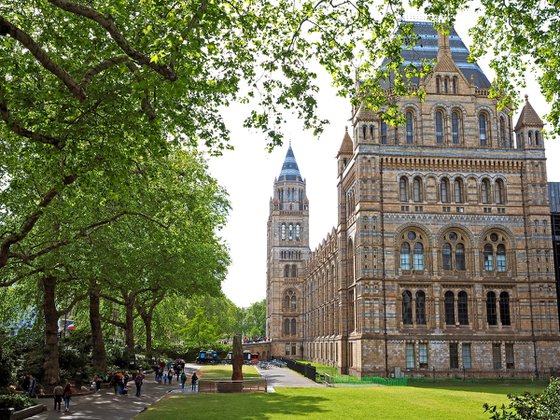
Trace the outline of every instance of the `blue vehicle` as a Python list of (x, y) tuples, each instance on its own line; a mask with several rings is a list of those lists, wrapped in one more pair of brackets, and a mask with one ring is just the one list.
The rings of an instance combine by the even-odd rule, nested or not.
[(217, 352), (213, 350), (205, 350), (207, 351), (200, 350), (198, 358), (197, 356), (196, 363), (199, 364), (215, 364), (219, 363), (219, 358)]

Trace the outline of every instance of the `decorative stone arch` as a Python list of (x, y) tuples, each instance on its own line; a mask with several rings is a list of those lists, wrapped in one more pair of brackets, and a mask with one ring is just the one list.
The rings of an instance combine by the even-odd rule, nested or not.
[(440, 248), (444, 238), (445, 234), (454, 229), (462, 231), (468, 239), (470, 243), (469, 244), (471, 248), (475, 247), (477, 244), (476, 239), (472, 232), (465, 226), (461, 224), (452, 222), (446, 224), (439, 229), (434, 235), (434, 243)]
[(506, 236), (510, 246), (511, 251), (516, 248), (516, 243), (515, 236), (511, 230), (507, 227), (503, 225), (499, 224), (489, 226), (485, 227), (478, 235), (476, 244), (479, 249), (483, 246), (484, 239), (487, 235), (493, 231), (502, 231)]
[(468, 115), (468, 113), (467, 111), (463, 105), (458, 103), (455, 103), (450, 105), (450, 109), (449, 113), (451, 116), (451, 113), (455, 110), (460, 110), (462, 114), (463, 122), (463, 124)]
[(430, 249), (431, 250), (433, 246), (433, 238), (429, 230), (423, 225), (419, 223), (414, 222), (410, 222), (399, 226), (395, 232), (393, 240), (393, 246), (396, 250), (400, 243), (400, 238), (402, 234), (403, 234), (405, 230), (412, 229), (420, 231), (424, 234), (428, 242), (426, 245), (426, 250)]
[(410, 109), (417, 113), (417, 115), (420, 115), (420, 110), (416, 104), (414, 103), (409, 103), (411, 102), (407, 103), (406, 103), (401, 106), (401, 112), (403, 112), (403, 114), (406, 110)]
[(450, 107), (444, 103), (440, 102), (438, 102), (432, 106), (430, 111), (432, 119), (432, 121), (435, 121), (435, 114), (438, 109), (440, 109), (444, 111), (446, 116), (450, 116)]
[(478, 115), (482, 112), (486, 112), (488, 114), (490, 122), (495, 121), (496, 116), (490, 107), (489, 107), (485, 105), (479, 105), (475, 110), (475, 115), (478, 119)]

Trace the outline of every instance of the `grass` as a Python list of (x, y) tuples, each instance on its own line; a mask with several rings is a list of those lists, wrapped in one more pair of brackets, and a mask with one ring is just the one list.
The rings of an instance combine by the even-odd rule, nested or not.
[(277, 393), (253, 394), (206, 394), (170, 396), (151, 407), (137, 418), (141, 420), (155, 419), (160, 420), (181, 418), (198, 419), (327, 419), (359, 419), (363, 418), (380, 419), (434, 419), (472, 420), (489, 418), (482, 408), (483, 403), (498, 404), (507, 403), (507, 393), (540, 392), (545, 386), (541, 384), (504, 384), (494, 385), (486, 383), (452, 384), (437, 383), (432, 386), (423, 383), (419, 386), (397, 387), (383, 387), (297, 388), (276, 388)]
[[(202, 379), (229, 378), (231, 378), (233, 369), (232, 365), (211, 365), (209, 366), (202, 366), (198, 372), (198, 376)], [(243, 365), (243, 376), (246, 378), (256, 377), (260, 378), (261, 376), (253, 366)]]

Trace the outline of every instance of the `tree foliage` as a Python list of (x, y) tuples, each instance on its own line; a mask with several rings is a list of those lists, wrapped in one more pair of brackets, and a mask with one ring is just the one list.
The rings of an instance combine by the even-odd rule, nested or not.
[(520, 395), (508, 395), (510, 402), (506, 407), (503, 403), (500, 408), (486, 404), (484, 405), (485, 411), (491, 414), (490, 418), (493, 420), (552, 420), (560, 418), (560, 378), (551, 378), (550, 382), (546, 389), (540, 394), (535, 394), (527, 393)]

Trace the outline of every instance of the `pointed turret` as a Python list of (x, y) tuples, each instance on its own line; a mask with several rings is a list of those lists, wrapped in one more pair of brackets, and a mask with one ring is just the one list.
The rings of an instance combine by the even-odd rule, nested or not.
[(303, 179), (300, 173), (292, 148), (290, 143), (278, 180), (279, 181), (296, 181), (303, 182)]
[(354, 145), (352, 140), (348, 132), (348, 127), (345, 127), (345, 134), (337, 155), (338, 163), (338, 172), (340, 176), (353, 155)]
[(528, 100), (528, 95), (525, 95), (525, 103), (517, 122), (514, 130), (517, 136), (517, 144), (518, 148), (542, 148), (544, 144), (541, 131), (545, 125), (542, 120), (538, 115)]

